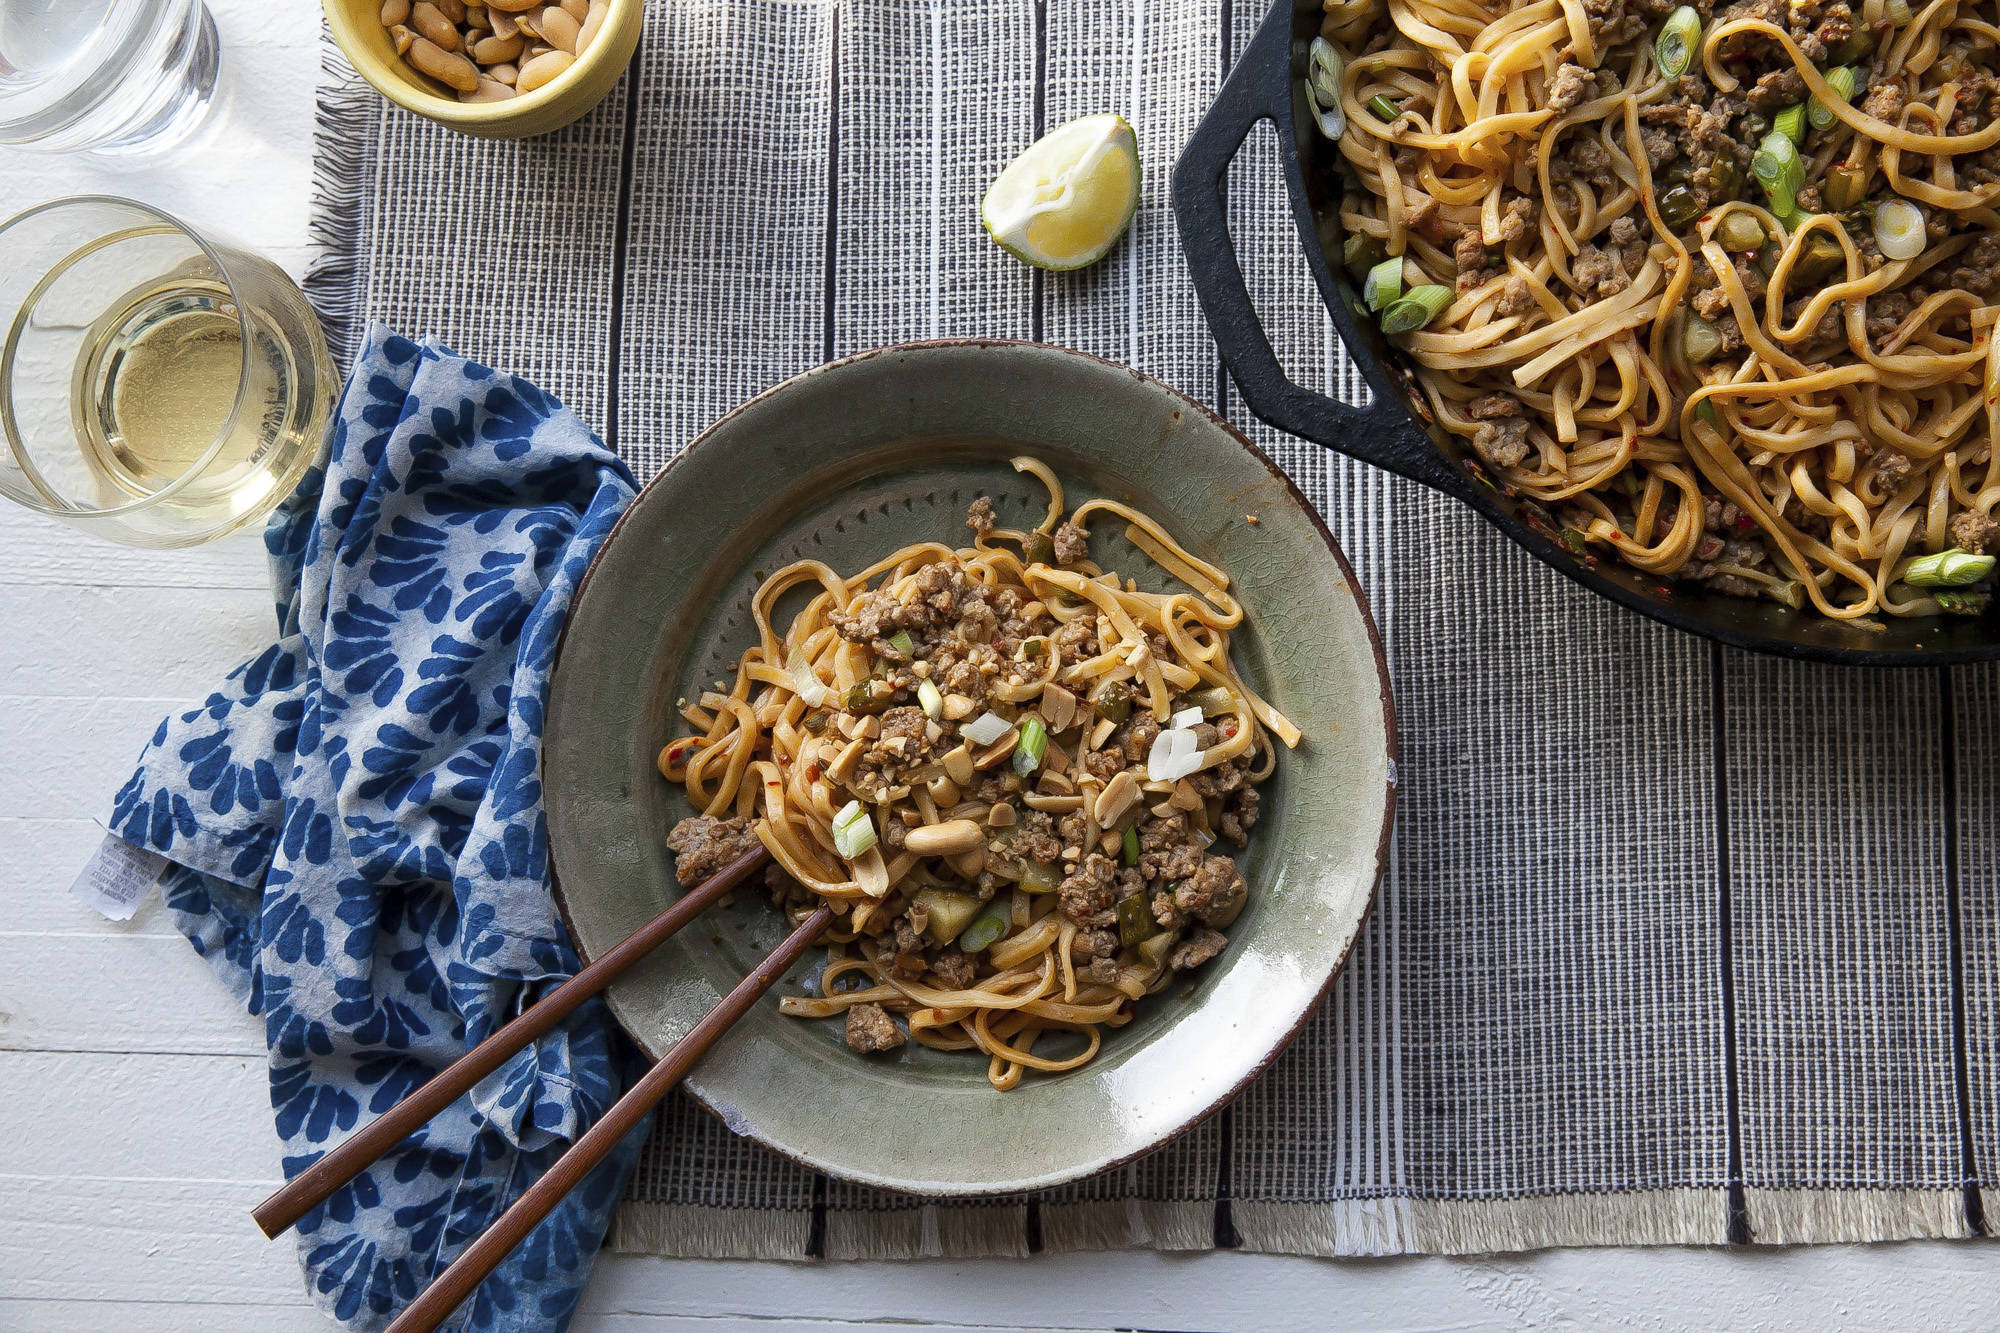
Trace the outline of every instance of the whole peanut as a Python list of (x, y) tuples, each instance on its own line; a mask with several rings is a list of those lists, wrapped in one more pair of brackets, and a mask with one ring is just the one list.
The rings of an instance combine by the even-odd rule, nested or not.
[(521, 92), (525, 93), (545, 85), (566, 71), (574, 62), (574, 57), (566, 51), (550, 51), (531, 60), (520, 67), (515, 86)]
[(424, 37), (418, 37), (411, 46), (408, 57), (413, 66), (421, 72), (462, 92), (471, 92), (477, 88), (479, 76), (476, 66), (462, 54), (446, 51)]
[(380, 23), (387, 30), (406, 22), (411, 12), (411, 0), (383, 0), (380, 10)]

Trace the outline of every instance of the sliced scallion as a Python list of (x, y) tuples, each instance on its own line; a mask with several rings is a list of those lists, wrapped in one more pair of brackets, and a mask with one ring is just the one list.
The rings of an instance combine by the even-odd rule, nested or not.
[(1135, 866), (1140, 856), (1140, 845), (1136, 826), (1128, 826), (1124, 831), (1122, 839), (1123, 863), (1128, 866)]
[[(1842, 102), (1851, 102), (1860, 85), (1862, 71), (1852, 66), (1839, 66), (1827, 72), (1826, 81)], [(1826, 129), (1837, 119), (1832, 109), (1815, 96), (1808, 102), (1807, 113), (1809, 122), (1814, 129)]]
[(1369, 270), (1363, 285), (1363, 300), (1370, 311), (1379, 311), (1400, 298), (1403, 292), (1403, 259), (1399, 256), (1382, 261)]
[(888, 642), (899, 653), (906, 658), (914, 656), (915, 652), (915, 646), (914, 641), (908, 631), (899, 631), (889, 638)]
[(1343, 243), (1343, 261), (1348, 270), (1358, 277), (1365, 275), (1366, 271), (1379, 261), (1382, 253), (1381, 241), (1371, 235), (1360, 232), (1353, 232), (1348, 234)]
[(1738, 252), (1754, 252), (1761, 248), (1767, 239), (1763, 229), (1754, 216), (1747, 212), (1738, 211), (1727, 214), (1716, 226), (1715, 236), (1727, 250)]
[(1830, 211), (1841, 212), (1856, 206), (1864, 200), (1867, 190), (1868, 171), (1864, 168), (1844, 163), (1829, 168), (1821, 187), (1822, 201)]
[(1691, 67), (1702, 38), (1702, 24), (1698, 12), (1691, 6), (1682, 6), (1669, 15), (1655, 43), (1656, 62), (1662, 74), (1669, 78), (1678, 78)]
[(1425, 327), (1438, 317), (1454, 299), (1453, 288), (1432, 284), (1416, 287), (1387, 307), (1381, 314), (1381, 326), (1385, 334), (1392, 336), (1408, 333)]
[(801, 651), (795, 649), (788, 661), (788, 669), (793, 681), (795, 691), (808, 707), (816, 707), (825, 702), (831, 692), (817, 677)]
[(919, 703), (925, 715), (933, 720), (941, 719), (943, 703), (941, 691), (931, 680), (926, 679), (919, 682), (917, 689)]
[(961, 734), (972, 743), (983, 747), (995, 743), (1012, 730), (1011, 724), (989, 711), (961, 727)]
[(1041, 766), (1047, 745), (1047, 733), (1045, 725), (1039, 717), (1030, 716), (1021, 724), (1019, 738), (1012, 756), (1012, 765), (1014, 772), (1024, 777), (1034, 772)]
[(962, 953), (972, 954), (982, 952), (1005, 934), (1011, 920), (1011, 894), (998, 894), (988, 903), (958, 937), (957, 944)]
[(1765, 192), (1772, 212), (1783, 221), (1797, 214), (1796, 196), (1803, 184), (1804, 168), (1795, 143), (1789, 136), (1774, 130), (1763, 139), (1751, 162), (1751, 173)]
[(837, 852), (845, 859), (852, 860), (861, 856), (877, 844), (877, 835), (870, 816), (860, 800), (851, 800), (836, 813), (831, 827)]
[(1804, 104), (1798, 104), (1780, 110), (1774, 118), (1773, 127), (1776, 133), (1782, 134), (1796, 146), (1803, 143), (1807, 126), (1807, 112)]
[(1924, 215), (1916, 205), (1902, 199), (1890, 199), (1877, 204), (1873, 217), (1873, 231), (1878, 246), (1885, 257), (1894, 260), (1912, 260), (1922, 254), (1927, 244)]
[(1386, 95), (1379, 94), (1370, 98), (1367, 105), (1372, 114), (1385, 123), (1393, 122), (1399, 114), (1399, 106), (1397, 102)]
[(1339, 140), (1346, 127), (1346, 120), (1340, 93), (1344, 61), (1339, 50), (1320, 36), (1310, 45), (1308, 81), (1315, 119), (1322, 134), (1330, 140)]
[(1910, 564), (1903, 574), (1903, 581), (1914, 587), (1936, 587), (1953, 588), (1969, 586), (1989, 576), (1997, 564), (1993, 555), (1976, 554), (1957, 548), (1952, 549), (1918, 558)]

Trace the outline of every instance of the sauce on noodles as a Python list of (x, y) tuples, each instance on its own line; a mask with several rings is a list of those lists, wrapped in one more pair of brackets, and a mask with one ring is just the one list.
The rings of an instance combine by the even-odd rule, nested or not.
[[(970, 548), (924, 543), (904, 548), (851, 575), (805, 560), (772, 573), (752, 600), (760, 641), (741, 658), (733, 686), (682, 706), (693, 733), (663, 747), (658, 767), (700, 810), (669, 837), (682, 883), (696, 883), (759, 840), (773, 856), (766, 883), (795, 924), (824, 901), (837, 912), (816, 994), (782, 999), (782, 1012), (804, 1018), (845, 1017), (848, 1044), (867, 1053), (904, 1044), (984, 1053), (994, 1088), (1013, 1088), (1026, 1070), (1072, 1070), (1097, 1054), (1103, 1029), (1128, 1023), (1138, 1002), (1219, 953), (1249, 891), (1233, 860), (1210, 849), (1219, 841), (1243, 845), (1258, 817), (1258, 785), (1274, 771), (1277, 745), (1297, 746), (1298, 730), (1243, 682), (1229, 659), (1229, 632), (1244, 619), (1225, 573), (1191, 556), (1148, 515), (1111, 500), (1090, 500), (1065, 518), (1062, 486), (1036, 459), (1013, 461), (1049, 488), (1047, 516), (1032, 532), (1000, 528), (986, 499), (972, 506)], [(1124, 522), (1126, 538), (1183, 587), (1151, 594), (1088, 559), (1087, 524), (1098, 516)], [(778, 599), (798, 588), (814, 590), (804, 609), (781, 628), (772, 622)]]

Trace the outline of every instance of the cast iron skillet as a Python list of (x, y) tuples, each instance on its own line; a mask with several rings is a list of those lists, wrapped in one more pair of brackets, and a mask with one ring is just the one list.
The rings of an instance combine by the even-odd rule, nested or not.
[[(1576, 556), (1562, 543), (1558, 526), (1539, 502), (1498, 489), (1463, 444), (1434, 426), (1411, 377), (1372, 321), (1355, 318), (1356, 289), (1345, 269), (1327, 258), (1340, 252), (1338, 149), (1322, 137), (1305, 109), (1304, 61), (1323, 14), (1319, 0), (1279, 0), (1236, 65), (1180, 158), (1174, 173), (1174, 204), (1191, 271), (1219, 349), (1251, 410), (1272, 425), (1439, 490), (1467, 504), (1532, 555), (1593, 591), (1665, 624), (1733, 646), (1791, 657), (1863, 665), (1931, 665), (2000, 658), (2000, 611), (1975, 618), (1880, 619), (1881, 633), (1857, 628), (1773, 603), (1704, 593), (1691, 586), (1673, 587), (1607, 557)], [(1370, 407), (1354, 408), (1293, 383), (1282, 369), (1254, 310), (1228, 226), (1223, 187), (1226, 170), (1258, 122), (1272, 121), (1305, 256), (1334, 323), (1374, 394)]]

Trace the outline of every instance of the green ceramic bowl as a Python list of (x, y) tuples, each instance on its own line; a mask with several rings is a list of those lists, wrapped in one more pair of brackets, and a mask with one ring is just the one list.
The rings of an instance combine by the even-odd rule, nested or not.
[[(1153, 1147), (1214, 1111), (1281, 1050), (1331, 984), (1363, 923), (1386, 852), (1395, 784), (1393, 710), (1378, 637), (1352, 573), (1321, 521), (1285, 476), (1231, 427), (1188, 398), (1131, 370), (1067, 350), (1023, 343), (943, 342), (888, 348), (827, 365), (780, 385), (717, 423), (650, 484), (616, 528), (581, 588), (561, 646), (546, 726), (543, 772), (558, 896), (580, 950), (593, 958), (661, 911), (678, 892), (663, 838), (690, 807), (653, 769), (657, 749), (680, 732), (674, 702), (732, 674), (737, 655), (754, 641), (748, 599), (765, 572), (806, 555), (850, 571), (915, 540), (965, 541), (964, 509), (979, 494), (992, 496), (1004, 524), (1031, 526), (1046, 504), (1040, 486), (1005, 461), (1028, 451), (1055, 468), (1074, 503), (1093, 495), (1121, 498), (1154, 514), (1194, 552), (1230, 572), (1250, 623), (1233, 638), (1238, 668), (1307, 735), (1264, 789), (1264, 818), (1241, 857), (1253, 894), (1221, 957), (1149, 1001), (1088, 1066), (1064, 1075), (1030, 1075), (1011, 1093), (989, 1088), (984, 1057), (907, 1046), (893, 1057), (860, 1058), (845, 1047), (840, 1023), (785, 1019), (769, 996), (689, 1073), (686, 1088), (733, 1129), (808, 1165), (847, 1179), (920, 1194), (973, 1194), (1043, 1187), (1113, 1165)], [(657, 1059), (786, 933), (782, 918), (757, 892), (745, 891), (655, 952), (610, 990), (611, 1008), (639, 1045)], [(1097, 523), (1092, 556), (1148, 586), (1165, 580), (1107, 521)], [(777, 988), (790, 993), (820, 965), (817, 950)]]

